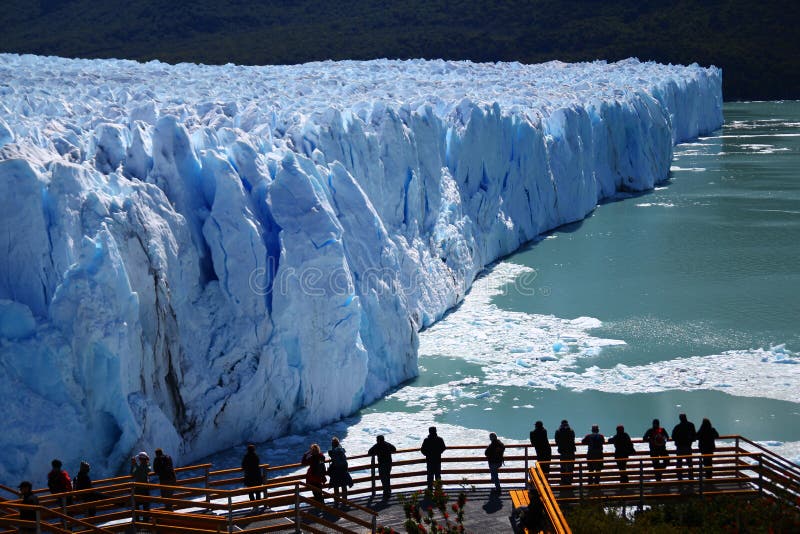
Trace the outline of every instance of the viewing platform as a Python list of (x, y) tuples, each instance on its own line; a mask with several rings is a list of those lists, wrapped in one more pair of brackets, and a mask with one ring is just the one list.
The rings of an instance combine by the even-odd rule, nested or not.
[[(176, 468), (178, 477), (172, 498), (161, 498), (158, 484), (137, 484), (127, 476), (95, 481), (93, 489), (51, 496), (46, 489), (35, 490), (41, 504), (34, 506), (21, 505), (17, 491), (7, 485), (0, 485), (0, 533), (9, 532), (153, 532), (199, 534), (215, 532), (377, 532), (380, 526), (403, 532), (406, 518), (400, 498), (426, 489), (425, 461), (417, 449), (403, 449), (394, 454), (391, 499), (383, 500), (376, 466), (370, 456), (354, 455), (347, 460), (354, 483), (345, 502), (334, 502), (332, 493), (326, 491), (324, 504), (314, 501), (305, 480), (305, 467), (298, 464), (276, 466), (262, 465), (267, 483), (259, 487), (243, 487), (241, 469), (213, 470), (210, 463)], [(800, 497), (800, 467), (742, 436), (723, 436), (712, 458), (712, 479), (703, 471), (702, 456), (696, 452), (684, 458), (693, 465), (693, 479), (685, 465), (680, 472), (676, 466), (674, 451), (670, 451), (670, 465), (656, 475), (648, 452), (638, 451), (630, 457), (625, 472), (619, 470), (612, 452), (605, 452), (599, 484), (588, 484), (588, 464), (583, 446), (579, 445), (571, 484), (561, 483), (562, 463), (557, 455), (552, 458), (549, 475), (544, 473), (545, 462), (536, 462), (532, 445), (519, 443), (506, 444), (505, 464), (500, 470), (501, 494), (493, 493), (484, 451), (486, 444), (449, 446), (443, 457), (442, 482), (452, 523), (455, 515), (450, 509), (462, 491), (466, 496), (464, 526), (467, 532), (515, 532), (519, 514), (532, 495), (540, 498), (551, 532), (570, 532), (561, 510), (566, 507), (599, 501), (605, 506), (638, 507), (705, 496), (731, 495), (745, 497), (763, 496), (797, 508)], [(19, 511), (34, 510), (36, 521), (21, 521)], [(260, 500), (250, 501), (247, 494), (257, 489), (265, 493)], [(83, 502), (88, 492), (99, 492), (99, 500)], [(418, 496), (423, 510), (435, 503)], [(150, 488), (149, 496), (134, 493), (135, 488)], [(141, 503), (149, 503), (151, 510), (135, 510)], [(95, 516), (88, 516), (90, 506), (97, 509)], [(164, 510), (164, 505), (172, 505), (173, 511)]]

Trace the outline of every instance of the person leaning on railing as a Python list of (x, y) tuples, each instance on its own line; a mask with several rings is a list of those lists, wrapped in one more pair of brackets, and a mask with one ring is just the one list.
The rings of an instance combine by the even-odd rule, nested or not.
[(711, 424), (708, 418), (704, 418), (697, 433), (698, 446), (701, 454), (704, 455), (702, 462), (704, 466), (704, 474), (705, 478), (712, 478), (713, 472), (711, 468), (713, 461), (712, 454), (716, 451), (715, 440), (719, 438), (718, 432)]
[(378, 471), (382, 486), (383, 495), (383, 499), (388, 500), (391, 494), (391, 482), (392, 454), (397, 450), (394, 445), (386, 441), (383, 435), (376, 436), (376, 443), (369, 449), (368, 453), (370, 456), (377, 457)]

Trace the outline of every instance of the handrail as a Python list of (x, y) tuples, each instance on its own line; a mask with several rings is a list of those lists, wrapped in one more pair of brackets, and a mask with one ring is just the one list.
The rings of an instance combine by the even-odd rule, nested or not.
[(540, 464), (537, 463), (529, 470), (533, 486), (536, 490), (544, 506), (551, 524), (555, 530), (556, 534), (571, 534), (571, 530), (555, 497)]
[[(666, 458), (673, 464), (666, 470), (654, 470), (649, 451), (639, 450), (630, 456), (626, 471), (616, 469), (616, 460), (610, 450), (603, 455), (603, 469), (599, 476), (600, 484), (586, 484), (588, 461), (582, 445), (574, 460), (563, 460), (556, 454), (550, 462), (535, 462), (535, 466), (550, 464), (549, 482), (556, 502), (565, 503), (591, 499), (625, 500), (659, 498), (669, 496), (659, 488), (694, 486), (699, 494), (711, 495), (718, 492), (718, 482), (728, 481), (732, 493), (762, 493), (779, 499), (781, 489), (800, 496), (800, 467), (758, 444), (740, 436), (723, 436), (719, 440), (737, 440), (738, 446), (722, 443), (712, 456), (714, 480), (703, 479), (702, 454), (676, 456), (672, 449)], [(276, 518), (294, 514), (283, 509), (290, 503), (305, 503), (306, 499), (296, 500), (297, 492), (308, 491), (301, 464), (274, 465), (262, 464), (263, 471), (269, 474), (268, 483), (252, 487), (238, 486), (242, 478), (227, 476), (241, 470), (234, 468), (213, 471), (210, 463), (177, 468), (176, 472), (189, 477), (178, 479), (174, 485), (165, 486), (153, 483), (134, 483), (130, 476), (99, 479), (91, 489), (53, 495), (37, 490), (42, 507), (49, 510), (55, 505), (67, 515), (84, 512), (91, 506), (102, 507), (107, 512), (109, 505), (113, 510), (85, 520), (88, 525), (131, 517), (130, 502), (171, 505), (175, 508), (233, 513), (260, 506), (276, 506), (283, 510), (268, 512)], [(489, 487), (489, 471), (484, 454), (485, 445), (455, 445), (448, 448), (443, 459), (445, 483), (455, 485), (460, 479), (472, 485)], [(392, 485), (394, 491), (414, 491), (425, 487), (425, 460), (416, 448), (398, 450), (394, 455)], [(501, 481), (504, 485), (524, 487), (529, 467), (536, 458), (529, 443), (506, 444), (505, 466), (500, 469)], [(373, 457), (366, 454), (350, 456), (349, 462), (355, 485), (348, 493), (353, 498), (374, 494), (376, 474), (372, 463)], [(678, 480), (678, 471), (672, 459), (685, 459), (693, 465), (696, 480)], [(566, 486), (559, 483), (561, 465), (575, 463), (575, 486)], [(173, 490), (173, 497), (133, 494), (136, 488)], [(90, 492), (101, 492), (106, 499), (88, 502), (80, 498)], [(266, 514), (249, 514), (245, 521), (233, 517), (229, 524), (238, 526)], [(19, 498), (1, 503), (4, 510), (20, 509)], [(262, 492), (264, 498), (251, 502), (244, 497), (251, 492)], [(354, 511), (369, 513), (369, 509), (348, 501)], [(6, 514), (3, 519), (21, 524), (14, 514)], [(66, 506), (62, 500), (74, 496), (75, 504)], [(569, 487), (576, 489), (572, 495), (562, 492)], [(623, 482), (623, 475), (629, 475), (629, 482)], [(199, 470), (201, 476), (191, 476)], [(660, 472), (664, 480), (656, 479)], [(544, 481), (549, 478), (542, 472)]]

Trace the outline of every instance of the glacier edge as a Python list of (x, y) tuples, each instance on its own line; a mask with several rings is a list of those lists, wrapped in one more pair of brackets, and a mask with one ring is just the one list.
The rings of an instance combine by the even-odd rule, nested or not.
[(482, 269), (544, 232), (585, 217), (602, 200), (622, 191), (645, 191), (668, 176), (673, 144), (714, 130), (722, 124), (720, 70), (638, 62), (527, 65), (434, 61), (328, 62), (287, 67), (215, 67), (1, 55), (0, 130), (0, 395), (9, 412), (8, 430), (1, 436), (0, 480), (40, 475), (54, 456), (71, 466), (87, 456), (101, 475), (117, 472), (133, 450), (163, 447), (183, 463), (244, 441), (258, 441), (317, 426), (348, 414), (416, 374), (417, 333), (459, 302)]

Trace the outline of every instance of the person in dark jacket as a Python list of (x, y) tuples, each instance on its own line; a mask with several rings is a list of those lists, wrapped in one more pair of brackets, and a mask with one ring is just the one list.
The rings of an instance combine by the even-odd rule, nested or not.
[[(130, 473), (135, 483), (149, 483), (149, 478), (150, 467), (149, 460), (149, 456), (146, 452), (142, 451), (135, 457), (131, 458), (131, 462)], [(135, 495), (150, 496), (150, 490), (146, 487), (135, 487)], [(143, 511), (149, 511), (150, 505), (149, 501), (136, 501), (135, 510), (141, 505)], [(149, 519), (145, 516), (142, 516), (142, 521), (146, 521)]]
[(377, 458), (378, 470), (379, 477), (381, 481), (383, 493), (383, 500), (389, 500), (391, 493), (391, 482), (392, 454), (396, 451), (396, 447), (392, 444), (386, 441), (383, 435), (376, 436), (376, 443), (369, 449), (368, 454)]
[(339, 503), (340, 493), (342, 502), (347, 500), (347, 487), (353, 485), (353, 480), (349, 472), (349, 468), (345, 449), (341, 445), (338, 437), (333, 437), (328, 455), (330, 459), (330, 466), (328, 470), (328, 474), (330, 478), (330, 485), (334, 491), (334, 500)]
[(319, 444), (313, 443), (303, 456), (301, 461), (302, 465), (309, 465), (308, 469), (306, 473), (306, 483), (311, 486), (314, 497), (320, 503), (324, 503), (324, 497), (322, 489), (327, 481), (326, 473), (325, 458), (320, 449)]
[(429, 435), (423, 441), (420, 451), (426, 458), (427, 485), (429, 490), (433, 490), (433, 480), (441, 480), (441, 461), (442, 455), (446, 448), (444, 440), (437, 435), (437, 430), (434, 425), (429, 428)]
[(663, 475), (662, 470), (666, 468), (669, 464), (669, 460), (666, 445), (669, 439), (669, 436), (665, 429), (661, 427), (659, 419), (654, 419), (652, 423), (652, 427), (647, 430), (642, 439), (649, 444), (650, 455), (653, 459), (652, 462), (655, 473), (655, 477), (657, 481), (661, 480)]
[[(177, 480), (171, 456), (164, 454), (162, 448), (158, 448), (154, 451), (156, 456), (153, 463), (153, 470), (159, 479), (159, 484), (167, 486), (175, 486)], [(160, 490), (161, 497), (167, 499), (172, 498), (174, 489), (162, 487)], [(173, 508), (172, 504), (165, 503), (165, 509), (172, 510)]]
[[(52, 468), (48, 475), (48, 487), (51, 493), (56, 494), (70, 492), (73, 490), (72, 482), (70, 477), (66, 470), (62, 469), (62, 462), (58, 459), (54, 459), (51, 463)], [(67, 496), (64, 502), (68, 505), (72, 504), (72, 496)]]
[[(91, 489), (93, 485), (90, 474), (90, 464), (86, 461), (81, 461), (78, 473), (75, 478), (74, 490), (86, 490)], [(81, 493), (77, 499), (83, 502), (91, 502), (105, 498), (101, 494), (95, 491), (96, 492), (87, 492)], [(89, 506), (87, 510), (88, 517), (94, 517), (96, 514), (96, 508), (93, 506)]]
[(713, 461), (712, 455), (716, 449), (715, 440), (719, 438), (718, 432), (711, 424), (708, 418), (704, 418), (696, 435), (698, 443), (699, 452), (703, 455), (702, 461), (704, 468), (704, 474), (705, 478), (712, 478), (713, 472), (711, 468)]
[(591, 433), (586, 435), (582, 440), (582, 444), (587, 446), (587, 451), (588, 469), (589, 473), (588, 480), (589, 484), (600, 484), (600, 472), (603, 466), (603, 446), (605, 442), (605, 437), (599, 433), (599, 426), (594, 424), (591, 428)]
[[(260, 486), (264, 483), (261, 468), (259, 455), (256, 452), (254, 444), (248, 444), (246, 452), (241, 463), (241, 467), (243, 471), (243, 482), (246, 487), (251, 487)], [(249, 492), (249, 501), (261, 500), (261, 491), (254, 491)]]
[(562, 485), (568, 485), (572, 484), (576, 446), (575, 441), (575, 433), (570, 427), (567, 420), (562, 420), (560, 427), (556, 431), (554, 437), (558, 452), (560, 456), (561, 482)]
[(498, 471), (504, 462), (504, 457), (505, 445), (497, 437), (496, 433), (489, 433), (490, 443), (485, 450), (485, 455), (487, 459), (491, 475), (491, 480), (495, 487), (493, 491), (499, 494), (501, 490)]
[[(39, 504), (38, 497), (32, 492), (32, 485), (30, 481), (24, 480), (19, 485), (21, 504), (34, 506)], [(19, 513), (21, 520), (30, 521), (36, 521), (36, 511), (28, 509), (21, 509)], [(35, 528), (26, 527), (18, 529), (21, 534), (32, 534), (36, 532)]]
[(550, 462), (552, 458), (552, 452), (546, 429), (543, 426), (542, 421), (536, 421), (534, 428), (530, 433), (530, 441), (536, 452), (536, 459), (546, 476), (550, 471)]
[(614, 445), (615, 449), (614, 455), (616, 460), (617, 466), (620, 473), (620, 481), (625, 484), (630, 480), (626, 468), (629, 456), (636, 452), (629, 434), (625, 432), (623, 424), (616, 427), (616, 434), (608, 439), (609, 443)]
[(693, 479), (693, 462), (691, 458), (680, 458), (683, 456), (690, 456), (692, 453), (692, 444), (696, 439), (696, 434), (695, 425), (687, 420), (687, 415), (686, 414), (679, 414), (679, 422), (673, 429), (672, 436), (676, 449), (676, 464), (678, 471), (678, 479), (683, 480), (683, 471), (682, 466), (684, 459), (688, 465), (688, 469), (689, 479)]

